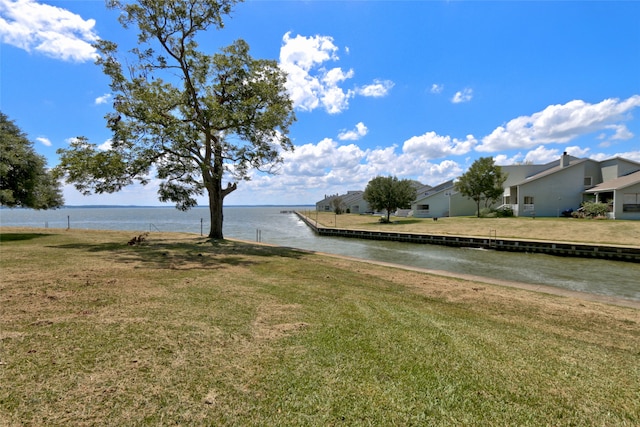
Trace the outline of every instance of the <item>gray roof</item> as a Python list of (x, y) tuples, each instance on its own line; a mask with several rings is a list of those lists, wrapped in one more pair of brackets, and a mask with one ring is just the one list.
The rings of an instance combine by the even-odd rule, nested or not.
[(444, 191), (452, 189), (454, 186), (454, 180), (450, 180), (445, 182), (431, 188), (425, 192), (419, 192), (416, 199), (414, 202), (420, 201), (433, 196)]
[(585, 191), (588, 193), (596, 193), (600, 192), (617, 190), (622, 189), (635, 184), (640, 183), (640, 170), (621, 177), (606, 181), (593, 187)]
[(559, 165), (553, 167), (549, 169), (546, 169), (542, 171), (528, 177), (523, 181), (514, 185), (520, 185), (531, 182), (536, 180), (553, 174), (559, 172), (563, 170), (577, 165), (589, 161), (593, 161), (590, 159), (586, 159), (582, 158), (584, 159), (579, 159), (571, 160), (567, 166), (563, 166)]

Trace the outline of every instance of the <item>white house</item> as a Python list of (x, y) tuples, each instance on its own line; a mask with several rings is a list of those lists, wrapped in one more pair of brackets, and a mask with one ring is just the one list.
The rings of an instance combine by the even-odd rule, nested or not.
[(606, 181), (591, 188), (586, 191), (587, 194), (595, 195), (595, 202), (606, 202), (611, 204), (611, 211), (609, 215), (612, 219), (627, 219), (640, 220), (640, 170), (617, 178)]
[(474, 215), (477, 208), (474, 201), (463, 196), (454, 190), (454, 180), (450, 180), (441, 184), (418, 193), (417, 199), (411, 205), (414, 217), (427, 218), (433, 218), (453, 216), (461, 216)]
[[(505, 184), (505, 191), (503, 197), (504, 205), (512, 207), (515, 216), (529, 216), (552, 217), (559, 216), (565, 210), (577, 210), (580, 206), (589, 196), (589, 190), (604, 182), (614, 180), (636, 171), (640, 171), (640, 163), (620, 158), (614, 158), (603, 161), (575, 158), (564, 153), (559, 160), (545, 165), (524, 165), (504, 166), (502, 170), (509, 174)], [(523, 174), (528, 174), (522, 179)]]
[(341, 195), (338, 194), (327, 196), (322, 200), (316, 203), (316, 210), (319, 211), (334, 212), (337, 203), (345, 212), (356, 213), (362, 213), (371, 212), (368, 203), (363, 198), (364, 191), (349, 191), (345, 194)]

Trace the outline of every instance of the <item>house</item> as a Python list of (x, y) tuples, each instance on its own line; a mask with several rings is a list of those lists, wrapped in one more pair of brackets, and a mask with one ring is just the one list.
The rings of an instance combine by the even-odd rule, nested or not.
[(507, 173), (508, 177), (504, 185), (503, 206), (508, 206), (512, 208), (515, 216), (529, 216), (552, 217), (560, 216), (563, 211), (578, 209), (583, 201), (591, 197), (588, 191), (594, 187), (607, 181), (612, 181), (636, 171), (640, 171), (640, 164), (626, 159), (617, 158), (600, 161), (589, 159), (582, 159), (570, 156), (565, 151), (559, 160), (545, 165), (524, 165), (504, 166), (503, 171)]
[(458, 192), (454, 190), (454, 180), (450, 180), (434, 187), (418, 192), (417, 198), (411, 205), (414, 217), (425, 218), (433, 218), (453, 216), (461, 216), (474, 215), (477, 209), (476, 204), (473, 200), (469, 199)]
[[(565, 152), (558, 160), (539, 165), (529, 164), (502, 166), (502, 171), (507, 173), (501, 207), (510, 207), (516, 216), (558, 217), (566, 211), (579, 209), (584, 201), (593, 200), (610, 204), (609, 218), (618, 219), (640, 219), (640, 163), (619, 157), (601, 161), (570, 156)], [(425, 186), (416, 181), (413, 183), (417, 191), (417, 198), (411, 205), (411, 210), (402, 210), (401, 214), (424, 218), (475, 215), (477, 210), (476, 203), (454, 190), (454, 180), (450, 180), (434, 187)], [(330, 196), (315, 204), (318, 211), (334, 211), (334, 205), (339, 197), (343, 209), (352, 213), (370, 212), (368, 203), (362, 198), (364, 191), (350, 191), (346, 194)]]
[(344, 212), (355, 213), (362, 213), (371, 212), (368, 203), (363, 198), (364, 191), (349, 191), (345, 194), (341, 195), (337, 194), (329, 196), (325, 195), (324, 199), (316, 203), (316, 211), (334, 212), (338, 205)]
[(627, 219), (640, 220), (640, 170), (620, 177), (608, 180), (585, 191), (588, 195), (595, 195), (595, 202), (605, 202), (610, 203), (611, 207), (610, 218), (615, 219)]

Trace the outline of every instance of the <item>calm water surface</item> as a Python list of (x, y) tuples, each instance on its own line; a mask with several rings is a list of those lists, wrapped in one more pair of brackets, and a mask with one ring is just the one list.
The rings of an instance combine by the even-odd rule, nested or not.
[[(640, 300), (640, 265), (626, 262), (558, 257), (540, 254), (525, 254), (471, 249), (451, 248), (444, 246), (401, 243), (317, 236), (294, 214), (280, 212), (296, 210), (309, 210), (313, 207), (226, 207), (224, 211), (224, 237), (255, 241), (260, 240), (266, 243), (427, 268), (542, 285), (546, 285), (636, 300)], [(147, 208), (66, 208), (53, 211), (38, 211), (18, 209), (0, 209), (0, 225), (11, 226), (65, 228), (69, 225), (75, 229), (99, 229), (143, 231), (180, 231), (200, 234), (201, 228), (207, 234), (209, 229), (208, 208), (199, 207), (186, 212), (181, 212), (171, 207)]]

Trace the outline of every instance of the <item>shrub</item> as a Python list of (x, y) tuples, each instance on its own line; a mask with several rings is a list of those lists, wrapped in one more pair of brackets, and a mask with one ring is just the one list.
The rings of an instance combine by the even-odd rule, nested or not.
[(482, 208), (480, 211), (478, 216), (483, 218), (487, 218), (494, 217), (496, 216), (495, 212), (492, 209), (488, 208)]
[(496, 215), (499, 217), (512, 217), (514, 216), (514, 212), (512, 208), (508, 206), (504, 206), (496, 210)]
[(609, 206), (607, 203), (593, 202), (583, 202), (582, 209), (587, 217), (592, 217), (590, 218), (599, 217), (605, 217), (609, 211)]

